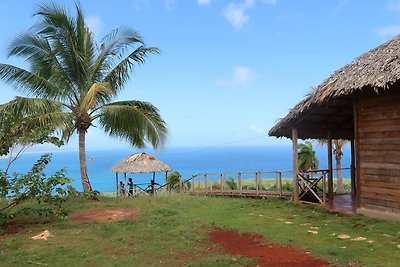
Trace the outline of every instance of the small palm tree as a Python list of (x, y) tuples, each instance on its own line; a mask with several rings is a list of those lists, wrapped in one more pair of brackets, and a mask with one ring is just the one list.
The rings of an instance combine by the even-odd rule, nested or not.
[(302, 143), (298, 144), (298, 155), (299, 169), (305, 171), (313, 170), (317, 170), (319, 166), (319, 162), (317, 156), (316, 158), (316, 153), (313, 149), (313, 144), (309, 141), (305, 141), (305, 143)]
[(112, 102), (117, 96), (129, 79), (133, 69), (137, 64), (145, 62), (146, 57), (150, 54), (160, 52), (156, 47), (147, 47), (139, 35), (131, 29), (118, 29), (112, 32), (103, 39), (99, 46), (95, 41), (93, 35), (87, 26), (81, 7), (75, 3), (76, 17), (69, 15), (64, 8), (56, 4), (42, 5), (35, 14), (39, 19), (39, 23), (28, 32), (16, 37), (9, 47), (9, 56), (18, 56), (24, 58), (30, 65), (30, 70), (23, 69), (9, 64), (0, 64), (0, 79), (28, 95), (30, 97), (18, 97), (6, 104), (8, 110), (29, 117), (29, 122), (40, 127), (44, 125), (51, 125), (56, 128), (64, 140), (68, 140), (75, 131), (79, 137), (79, 153), (81, 178), (84, 191), (92, 190), (87, 171), (85, 149), (85, 139), (87, 131), (97, 121), (97, 125), (101, 127), (111, 136), (127, 140), (134, 146), (144, 147), (147, 141), (154, 147), (161, 146), (167, 134), (166, 124), (162, 119), (156, 107), (149, 103), (133, 100)]
[[(336, 164), (337, 184), (337, 191), (338, 193), (342, 193), (345, 191), (343, 178), (342, 171), (341, 161), (343, 156), (343, 152), (342, 151), (344, 146), (350, 142), (348, 140), (338, 139), (333, 139), (332, 142), (332, 146), (333, 152), (335, 159)], [(327, 145), (327, 140), (325, 139), (320, 139), (319, 138), (318, 143), (322, 145)]]

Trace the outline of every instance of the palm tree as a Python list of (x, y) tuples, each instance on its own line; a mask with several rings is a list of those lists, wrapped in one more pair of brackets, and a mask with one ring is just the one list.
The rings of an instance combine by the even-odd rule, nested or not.
[[(344, 192), (344, 184), (343, 180), (342, 171), (341, 160), (343, 155), (342, 148), (349, 142), (348, 140), (338, 139), (332, 139), (332, 145), (333, 153), (335, 157), (336, 166), (337, 182), (337, 192), (340, 193)], [(319, 139), (318, 141), (320, 145), (325, 145), (327, 144), (327, 140), (325, 139)]]
[(334, 139), (333, 141), (332, 139), (333, 147), (333, 152), (335, 156), (336, 167), (337, 179), (337, 192), (341, 193), (344, 192), (344, 187), (343, 178), (341, 170), (342, 169), (341, 165), (341, 161), (343, 154), (342, 150), (343, 146), (349, 142), (349, 141), (341, 139)]
[(299, 169), (303, 170), (304, 171), (313, 170), (317, 170), (319, 166), (319, 162), (317, 156), (316, 158), (316, 153), (313, 149), (313, 144), (309, 141), (305, 141), (305, 143), (302, 143), (298, 144), (298, 155)]
[(84, 192), (92, 190), (87, 171), (85, 149), (85, 139), (87, 131), (97, 120), (97, 126), (101, 127), (111, 136), (129, 141), (131, 145), (138, 147), (144, 147), (147, 142), (156, 148), (163, 144), (167, 133), (166, 124), (162, 119), (156, 107), (149, 103), (133, 100), (112, 102), (117, 96), (129, 79), (133, 69), (136, 65), (145, 62), (146, 57), (150, 54), (160, 52), (156, 47), (147, 47), (139, 35), (131, 29), (117, 29), (106, 36), (99, 45), (95, 42), (94, 37), (86, 24), (82, 9), (78, 3), (75, 4), (76, 13), (74, 17), (67, 13), (63, 7), (54, 3), (49, 5), (41, 5), (35, 15), (40, 21), (31, 30), (16, 37), (9, 47), (9, 56), (18, 56), (24, 58), (30, 65), (30, 70), (23, 69), (9, 64), (0, 64), (0, 79), (13, 86), (18, 90), (25, 93), (30, 97), (18, 97), (7, 104), (7, 109), (30, 118), (29, 123), (37, 125), (54, 125), (64, 140), (68, 140), (75, 130), (79, 137), (79, 148), (80, 170)]

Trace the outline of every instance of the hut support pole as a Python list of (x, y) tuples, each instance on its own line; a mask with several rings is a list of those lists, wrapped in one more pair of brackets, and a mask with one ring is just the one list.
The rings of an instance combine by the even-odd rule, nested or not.
[(356, 192), (355, 181), (355, 142), (353, 138), (351, 141), (351, 192), (353, 196), (354, 196)]
[(118, 172), (116, 172), (116, 196), (118, 196), (118, 182), (119, 184), (118, 177)]
[(124, 185), (125, 189), (124, 196), (127, 196), (127, 189), (126, 191), (127, 187), (127, 176), (125, 172), (124, 174)]
[(360, 152), (359, 145), (359, 133), (358, 129), (359, 125), (358, 120), (358, 101), (356, 97), (354, 95), (353, 100), (353, 110), (354, 130), (354, 134), (355, 138), (354, 142), (355, 158), (355, 164), (354, 162), (355, 170), (355, 185), (356, 207), (360, 209), (360, 186), (359, 188), (360, 182), (360, 166), (359, 161), (360, 157), (359, 152)]
[(297, 153), (298, 139), (298, 133), (296, 128), (293, 128), (292, 131), (292, 137), (293, 157), (293, 200), (294, 202), (298, 202), (299, 200), (299, 196), (298, 177), (298, 157)]
[(156, 194), (155, 193), (155, 172), (153, 172), (153, 177), (151, 183), (152, 195)]
[(328, 188), (329, 200), (333, 201), (333, 171), (332, 152), (332, 142), (331, 133), (332, 132), (328, 131), (327, 141), (328, 145)]

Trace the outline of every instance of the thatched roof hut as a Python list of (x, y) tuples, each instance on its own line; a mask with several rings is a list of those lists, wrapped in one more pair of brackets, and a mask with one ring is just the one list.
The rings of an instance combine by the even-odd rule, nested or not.
[[(124, 159), (119, 163), (111, 168), (112, 171), (116, 172), (116, 193), (118, 196), (118, 190), (119, 184), (118, 177), (118, 173), (124, 173), (124, 185), (126, 189), (127, 183), (126, 177), (127, 173), (153, 173), (153, 177), (150, 182), (150, 186), (153, 187), (151, 191), (153, 195), (155, 192), (155, 172), (165, 172), (165, 176), (167, 176), (167, 173), (173, 170), (168, 165), (162, 162), (157, 159), (152, 155), (144, 153), (138, 153), (130, 156)], [(129, 192), (130, 196), (133, 192)], [(125, 193), (126, 196), (126, 190)]]
[[(329, 176), (328, 180), (329, 196), (333, 198), (332, 157), (331, 139), (346, 139), (351, 141), (352, 165), (352, 192), (356, 197), (357, 212), (367, 213), (371, 211), (387, 212), (396, 214), (400, 220), (400, 81), (400, 34), (394, 38), (357, 58), (349, 64), (335, 72), (300, 102), (268, 132), (271, 136), (291, 138), (293, 143), (293, 162), (294, 184), (297, 184), (298, 171), (297, 162), (297, 138), (305, 139), (310, 138), (328, 140), (328, 154)], [(298, 187), (294, 186), (294, 200), (298, 195)]]
[(173, 171), (169, 166), (162, 162), (157, 159), (152, 155), (144, 153), (138, 153), (130, 156), (124, 159), (119, 163), (111, 168), (113, 172), (124, 173), (142, 173), (163, 172)]
[(326, 138), (327, 131), (331, 130), (334, 139), (350, 139), (354, 138), (353, 123), (353, 96), (357, 94), (364, 94), (375, 95), (380, 94), (399, 83), (400, 73), (400, 34), (389, 41), (366, 53), (357, 58), (351, 63), (336, 71), (303, 100), (290, 110), (289, 114), (278, 122), (269, 132), (269, 136), (284, 137), (291, 138), (291, 129), (293, 125), (298, 126), (298, 136), (303, 139), (310, 138)]

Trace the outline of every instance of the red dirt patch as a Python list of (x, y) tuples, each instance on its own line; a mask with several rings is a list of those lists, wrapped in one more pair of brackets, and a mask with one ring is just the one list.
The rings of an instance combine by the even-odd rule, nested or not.
[(254, 266), (260, 267), (265, 266), (294, 266), (299, 267), (303, 266), (307, 267), (312, 266), (336, 266), (330, 264), (328, 261), (314, 257), (311, 255), (291, 247), (282, 246), (265, 243), (264, 239), (262, 235), (247, 233), (240, 233), (234, 230), (216, 228), (209, 233), (209, 240), (214, 243), (220, 244), (227, 253), (234, 255), (238, 255), (257, 259), (257, 262)]
[(97, 222), (116, 221), (126, 219), (133, 219), (138, 218), (138, 214), (139, 210), (138, 208), (128, 208), (111, 207), (107, 208), (101, 208), (85, 210), (72, 214), (69, 218), (74, 221), (85, 222)]

